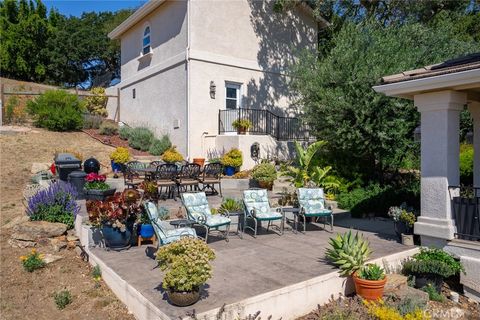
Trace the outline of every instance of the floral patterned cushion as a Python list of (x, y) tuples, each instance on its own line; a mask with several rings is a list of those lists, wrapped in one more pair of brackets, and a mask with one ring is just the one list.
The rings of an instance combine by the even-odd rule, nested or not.
[[(209, 227), (215, 227), (225, 225), (230, 223), (232, 221), (228, 218), (220, 215), (212, 215), (208, 203), (205, 192), (198, 192), (196, 193), (185, 193), (181, 194), (182, 199), (183, 203), (186, 208), (189, 218), (199, 223), (203, 223)], [(206, 217), (206, 221), (202, 221), (204, 217)]]
[(250, 189), (243, 192), (244, 196), (243, 198), (246, 210), (250, 213), (254, 212), (253, 213), (256, 218), (262, 220), (274, 220), (282, 218), (282, 214), (278, 212), (272, 210), (269, 204), (267, 190), (263, 189)]
[(196, 237), (196, 233), (194, 229), (190, 228), (186, 227), (188, 228), (180, 228), (166, 231), (165, 238), (161, 238), (162, 244), (167, 244), (178, 240), (186, 236)]
[(323, 189), (319, 188), (298, 188), (298, 198), (300, 206), (303, 210), (303, 211), (306, 216), (311, 215), (319, 216), (323, 216), (332, 214), (332, 211), (325, 208), (324, 197)]

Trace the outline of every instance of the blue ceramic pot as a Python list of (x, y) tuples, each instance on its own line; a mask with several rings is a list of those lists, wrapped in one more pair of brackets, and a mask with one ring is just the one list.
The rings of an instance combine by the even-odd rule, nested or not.
[(124, 232), (121, 232), (119, 228), (114, 228), (109, 225), (102, 225), (102, 232), (105, 243), (106, 246), (111, 249), (116, 250), (128, 249), (130, 246), (131, 235), (131, 231), (127, 228)]
[(113, 172), (117, 172), (118, 173), (122, 172), (122, 164), (118, 163), (115, 163), (112, 159), (111, 161), (111, 165)]
[(225, 166), (225, 174), (228, 176), (233, 176), (235, 173), (235, 167), (227, 166)]
[(150, 224), (141, 224), (140, 229), (140, 236), (143, 238), (150, 238), (153, 236), (154, 232), (153, 226)]

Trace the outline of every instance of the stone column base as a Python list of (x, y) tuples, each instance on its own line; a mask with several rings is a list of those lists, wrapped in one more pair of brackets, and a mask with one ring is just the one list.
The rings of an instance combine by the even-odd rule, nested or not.
[(442, 219), (434, 218), (423, 216), (419, 216), (417, 221), (414, 225), (414, 233), (418, 235), (441, 239), (448, 240), (454, 239), (454, 235), (456, 231), (455, 222), (451, 219)]

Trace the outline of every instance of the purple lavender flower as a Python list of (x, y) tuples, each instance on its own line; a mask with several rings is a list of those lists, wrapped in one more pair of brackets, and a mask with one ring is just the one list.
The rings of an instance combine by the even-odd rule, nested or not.
[(39, 191), (33, 196), (28, 199), (27, 212), (29, 216), (35, 215), (39, 210), (39, 209), (52, 206), (62, 206), (65, 212), (71, 212), (74, 219), (79, 212), (80, 208), (76, 201), (77, 193), (74, 187), (69, 183), (60, 181), (51, 184), (48, 188)]

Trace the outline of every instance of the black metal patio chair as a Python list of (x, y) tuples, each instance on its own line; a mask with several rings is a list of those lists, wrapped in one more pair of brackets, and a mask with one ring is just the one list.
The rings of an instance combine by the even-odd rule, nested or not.
[(175, 191), (177, 191), (177, 184), (176, 179), (178, 172), (177, 165), (173, 164), (165, 163), (158, 166), (155, 175), (154, 179), (156, 182), (159, 189), (159, 194), (162, 195), (163, 188), (166, 188), (168, 198), (173, 197), (174, 200), (176, 200)]
[[(224, 168), (221, 163), (210, 163), (205, 165), (202, 173), (198, 181), (202, 184), (202, 191), (205, 191), (206, 189), (210, 190), (211, 194), (220, 194), (221, 197), (222, 195), (221, 180), (221, 176)], [(218, 191), (214, 188), (218, 183)]]

